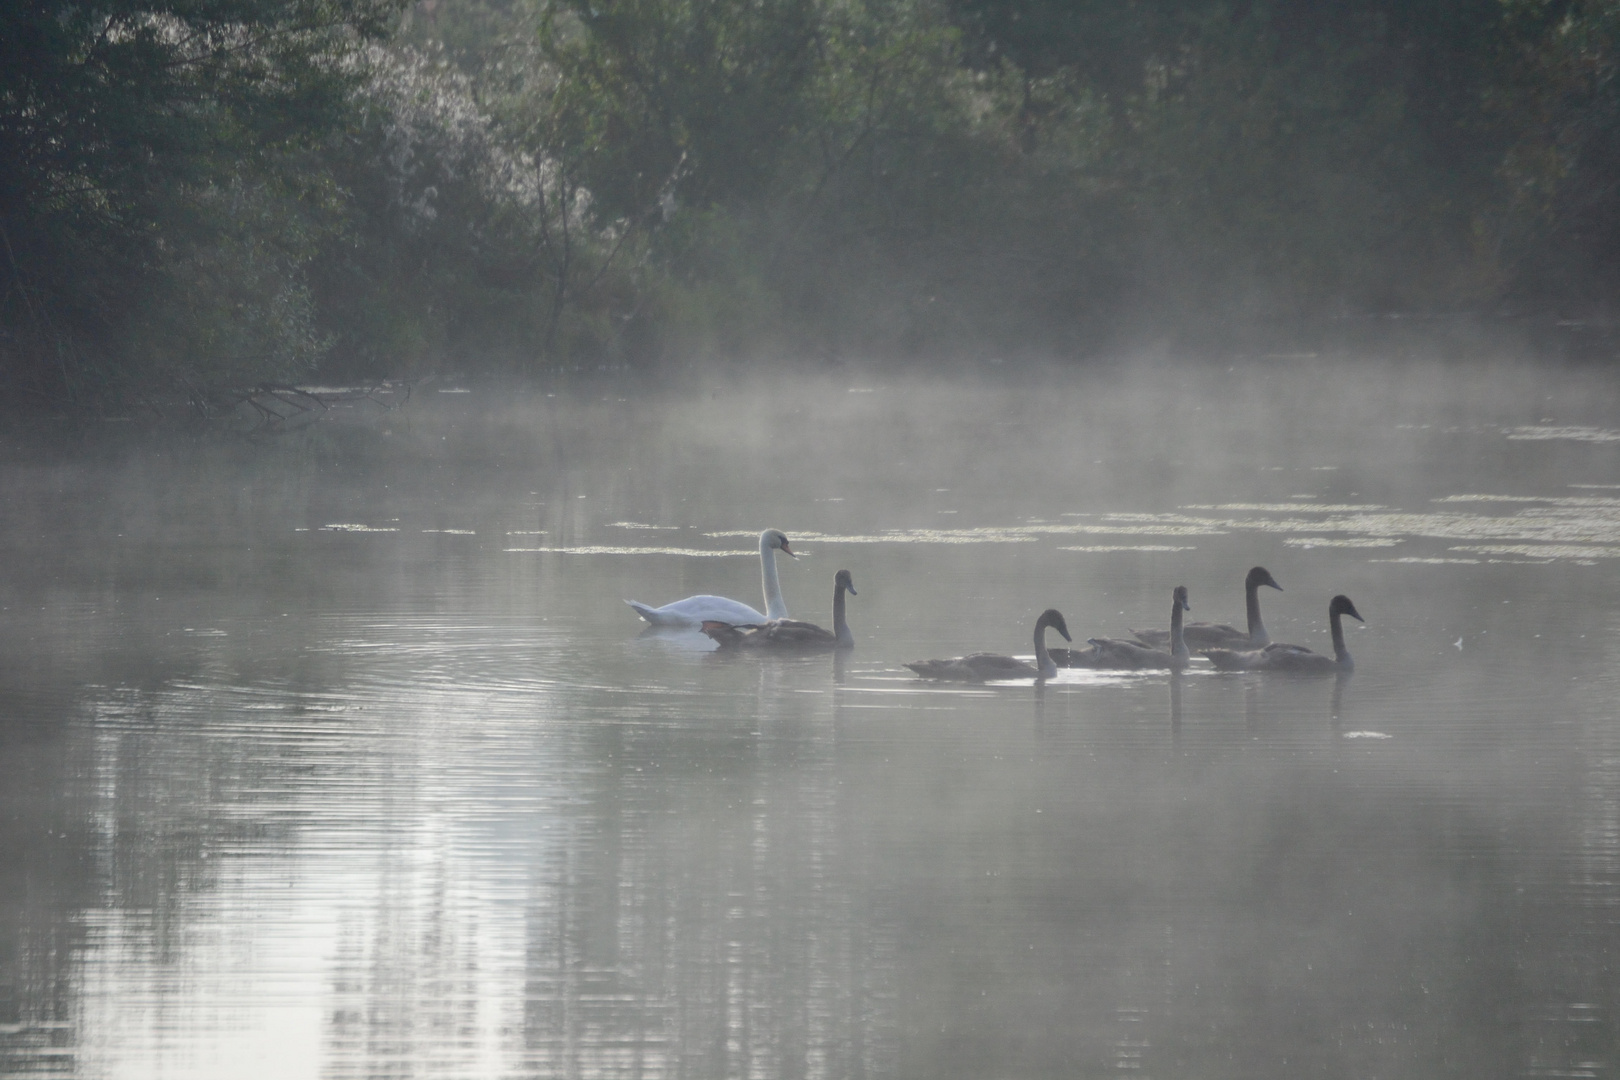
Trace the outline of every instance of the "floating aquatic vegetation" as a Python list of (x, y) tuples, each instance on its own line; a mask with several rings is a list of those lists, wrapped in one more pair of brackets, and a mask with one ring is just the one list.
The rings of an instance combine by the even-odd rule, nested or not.
[[(1184, 505), (1182, 511), (1227, 511), (1238, 516), (1167, 513), (1111, 512), (1093, 515), (1065, 511), (1060, 522), (1032, 519), (1018, 525), (949, 529), (899, 529), (852, 535), (792, 531), (796, 540), (849, 544), (890, 543), (965, 544), (1030, 542), (1041, 538), (1077, 536), (1198, 537), (1247, 532), (1281, 534), (1290, 547), (1388, 548), (1410, 539), (1558, 545), (1620, 545), (1620, 498), (1609, 496), (1519, 496), (1459, 493), (1434, 500), (1444, 504), (1495, 503), (1524, 504), (1505, 514), (1475, 514), (1462, 509), (1424, 513), (1400, 511), (1376, 504), (1237, 503)], [(1177, 550), (1168, 545), (1100, 544), (1062, 548), (1087, 552), (1118, 550)], [(721, 530), (703, 534), (710, 538), (753, 537), (753, 530)], [(1549, 556), (1542, 552), (1531, 557), (1576, 557), (1571, 555)], [(1504, 547), (1499, 553), (1521, 554)]]
[(1195, 546), (1151, 545), (1099, 545), (1095, 546), (1061, 546), (1057, 550), (1088, 553), (1137, 552), (1178, 552), (1196, 550)]
[(710, 550), (676, 547), (647, 547), (596, 545), (575, 546), (506, 547), (502, 552), (513, 553), (551, 553), (577, 555), (672, 555), (698, 557), (721, 557), (758, 556), (757, 550)]
[(1349, 513), (1386, 510), (1388, 507), (1376, 504), (1336, 504), (1304, 505), (1300, 503), (1268, 504), (1193, 504), (1181, 507), (1183, 509), (1209, 511), (1297, 513), (1301, 511), (1328, 513)]
[(1405, 541), (1397, 538), (1341, 537), (1290, 537), (1284, 539), (1283, 544), (1307, 549), (1317, 547), (1352, 548), (1383, 548), (1395, 546)]
[(1507, 439), (1519, 441), (1568, 440), (1599, 443), (1620, 441), (1620, 431), (1581, 425), (1530, 425), (1512, 428), (1507, 431)]
[(1431, 500), (1438, 503), (1492, 502), (1504, 502), (1536, 504), (1564, 507), (1620, 507), (1620, 498), (1596, 496), (1515, 496), (1472, 494), (1463, 494), (1443, 497)]
[(1477, 565), (1481, 564), (1482, 560), (1467, 558), (1426, 557), (1400, 557), (1398, 558), (1391, 558), (1369, 559), (1370, 563), (1438, 565), (1446, 564)]
[(1570, 545), (1469, 545), (1454, 547), (1449, 550), (1489, 555), (1524, 556), (1546, 560), (1573, 559), (1591, 560), (1597, 559), (1620, 558), (1620, 547), (1596, 546), (1587, 547)]
[(1267, 519), (1201, 519), (1175, 515), (1142, 515), (1138, 520), (1195, 525), (1223, 530), (1305, 534), (1336, 533), (1359, 534), (1363, 536), (1487, 541), (1492, 540), (1573, 543), (1620, 542), (1620, 507), (1582, 505), (1578, 507), (1534, 507), (1509, 516), (1488, 516), (1460, 513), (1406, 513), (1396, 512), (1334, 516), (1314, 520), (1303, 518)]
[[(1048, 535), (1218, 535), (1219, 531), (1204, 526), (1147, 522), (1143, 524), (1115, 523), (1097, 525), (1065, 524), (1047, 524), (1012, 526), (992, 526), (964, 529), (896, 529), (874, 534), (830, 534), (795, 530), (790, 533), (794, 541), (818, 541), (832, 543), (929, 543), (958, 544), (1031, 542)], [(719, 539), (758, 535), (746, 530), (725, 530), (705, 533), (706, 537)]]

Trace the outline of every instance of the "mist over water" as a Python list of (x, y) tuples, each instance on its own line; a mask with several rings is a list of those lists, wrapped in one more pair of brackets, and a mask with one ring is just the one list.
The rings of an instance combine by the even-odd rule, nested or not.
[[(527, 394), (423, 392), (401, 411), (322, 423), (274, 441), (55, 448), (14, 440), (0, 462), (0, 552), (0, 1077), (986, 1077), (1614, 1076), (1620, 985), (1611, 971), (1620, 869), (1620, 730), (1615, 719), (1620, 503), (1620, 375), (1597, 367), (1291, 358), (1230, 364), (1159, 364), (925, 378), (847, 369), (643, 388), (588, 381)], [(1193, 619), (1241, 623), (1243, 574), (1260, 564), (1285, 587), (1261, 597), (1272, 638), (1328, 651), (1328, 598), (1345, 592), (1368, 621), (1349, 627), (1350, 678), (1064, 671), (1047, 685), (939, 686), (914, 679), (904, 662), (986, 649), (1028, 656), (1038, 612), (1059, 608), (1077, 639), (1167, 624), (1171, 588), (1189, 586)], [(791, 614), (829, 626), (834, 571), (853, 571), (851, 655), (718, 656), (699, 634), (648, 635), (624, 598), (659, 604), (707, 591), (760, 605), (758, 530), (782, 528), (801, 556), (779, 567)]]

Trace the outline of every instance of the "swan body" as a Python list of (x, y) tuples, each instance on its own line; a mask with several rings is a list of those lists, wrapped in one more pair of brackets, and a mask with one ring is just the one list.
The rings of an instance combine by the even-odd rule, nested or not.
[(839, 570), (836, 575), (833, 603), (833, 632), (812, 623), (788, 619), (770, 620), (753, 624), (737, 625), (718, 620), (703, 620), (701, 631), (717, 642), (721, 649), (788, 651), (818, 651), (853, 648), (855, 639), (848, 626), (845, 611), (845, 593), (856, 595), (850, 570)]
[(1154, 669), (1183, 670), (1190, 664), (1191, 654), (1185, 635), (1182, 612), (1190, 610), (1187, 587), (1179, 585), (1174, 588), (1169, 635), (1170, 649), (1149, 648), (1140, 642), (1121, 639), (1093, 638), (1088, 641), (1091, 648), (1084, 650), (1052, 650), (1052, 659), (1061, 666), (1114, 670), (1137, 670)]
[[(1255, 649), (1270, 644), (1270, 637), (1261, 618), (1258, 593), (1259, 587), (1266, 586), (1282, 591), (1281, 587), (1264, 567), (1256, 566), (1249, 571), (1245, 580), (1245, 603), (1248, 629), (1246, 633), (1231, 625), (1200, 622), (1187, 623), (1184, 627), (1185, 640), (1191, 648)], [(1170, 632), (1162, 630), (1148, 630), (1138, 631), (1133, 629), (1131, 633), (1140, 642), (1150, 648), (1159, 650), (1168, 649), (1171, 643)]]
[(1353, 670), (1353, 660), (1345, 644), (1341, 616), (1347, 615), (1364, 622), (1349, 598), (1341, 594), (1333, 597), (1330, 603), (1329, 615), (1334, 656), (1330, 657), (1298, 645), (1274, 643), (1259, 649), (1247, 650), (1212, 649), (1203, 652), (1219, 670), (1232, 670), (1280, 671), (1307, 674), (1345, 673)]
[(737, 600), (706, 594), (692, 596), (660, 607), (654, 607), (631, 600), (625, 600), (650, 626), (662, 628), (700, 628), (704, 621), (713, 621), (733, 625), (757, 624), (788, 617), (788, 612), (781, 593), (775, 556), (777, 550), (797, 559), (787, 538), (780, 530), (768, 529), (760, 533), (759, 544), (762, 580), (766, 609), (765, 614)]
[(1047, 609), (1037, 620), (1034, 630), (1034, 652), (1038, 666), (1033, 666), (1011, 656), (989, 653), (977, 653), (946, 660), (926, 660), (904, 665), (924, 678), (958, 681), (979, 682), (1031, 678), (1044, 679), (1054, 677), (1058, 670), (1045, 645), (1045, 631), (1049, 628), (1056, 629), (1065, 640), (1072, 640), (1062, 615), (1055, 609)]

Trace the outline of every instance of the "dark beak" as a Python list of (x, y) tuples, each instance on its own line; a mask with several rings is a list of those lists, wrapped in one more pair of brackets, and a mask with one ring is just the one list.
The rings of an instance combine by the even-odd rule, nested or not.
[(792, 557), (797, 558), (797, 554), (791, 550), (789, 540), (784, 539), (781, 545), (781, 550), (785, 553)]

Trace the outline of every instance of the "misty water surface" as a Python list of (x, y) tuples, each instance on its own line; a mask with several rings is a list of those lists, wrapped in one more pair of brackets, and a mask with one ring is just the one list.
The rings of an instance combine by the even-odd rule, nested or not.
[[(842, 370), (652, 392), (621, 382), (562, 385), (526, 396), (441, 384), (394, 414), (337, 418), (264, 441), (89, 440), (71, 450), (13, 438), (0, 465), (0, 1075), (30, 1077), (566, 1077), (811, 1078), (1615, 1076), (1620, 789), (1615, 639), (1620, 548), (1620, 377), (1529, 366), (1291, 360), (971, 376), (949, 382)], [(1348, 634), (1358, 669), (1351, 679), (1064, 672), (1050, 685), (934, 686), (913, 679), (903, 662), (987, 648), (1028, 654), (1033, 617), (1056, 605), (1079, 638), (1166, 623), (1172, 585), (1190, 587), (1193, 619), (1240, 620), (1244, 571), (1261, 563), (1285, 586), (1262, 597), (1272, 636), (1325, 649), (1328, 598), (1346, 592), (1368, 620)], [(792, 613), (826, 623), (835, 569), (853, 571), (856, 650), (847, 659), (719, 657), (698, 636), (646, 637), (623, 597), (658, 603), (709, 590), (760, 604), (756, 533), (781, 527), (802, 554), (781, 568)]]

